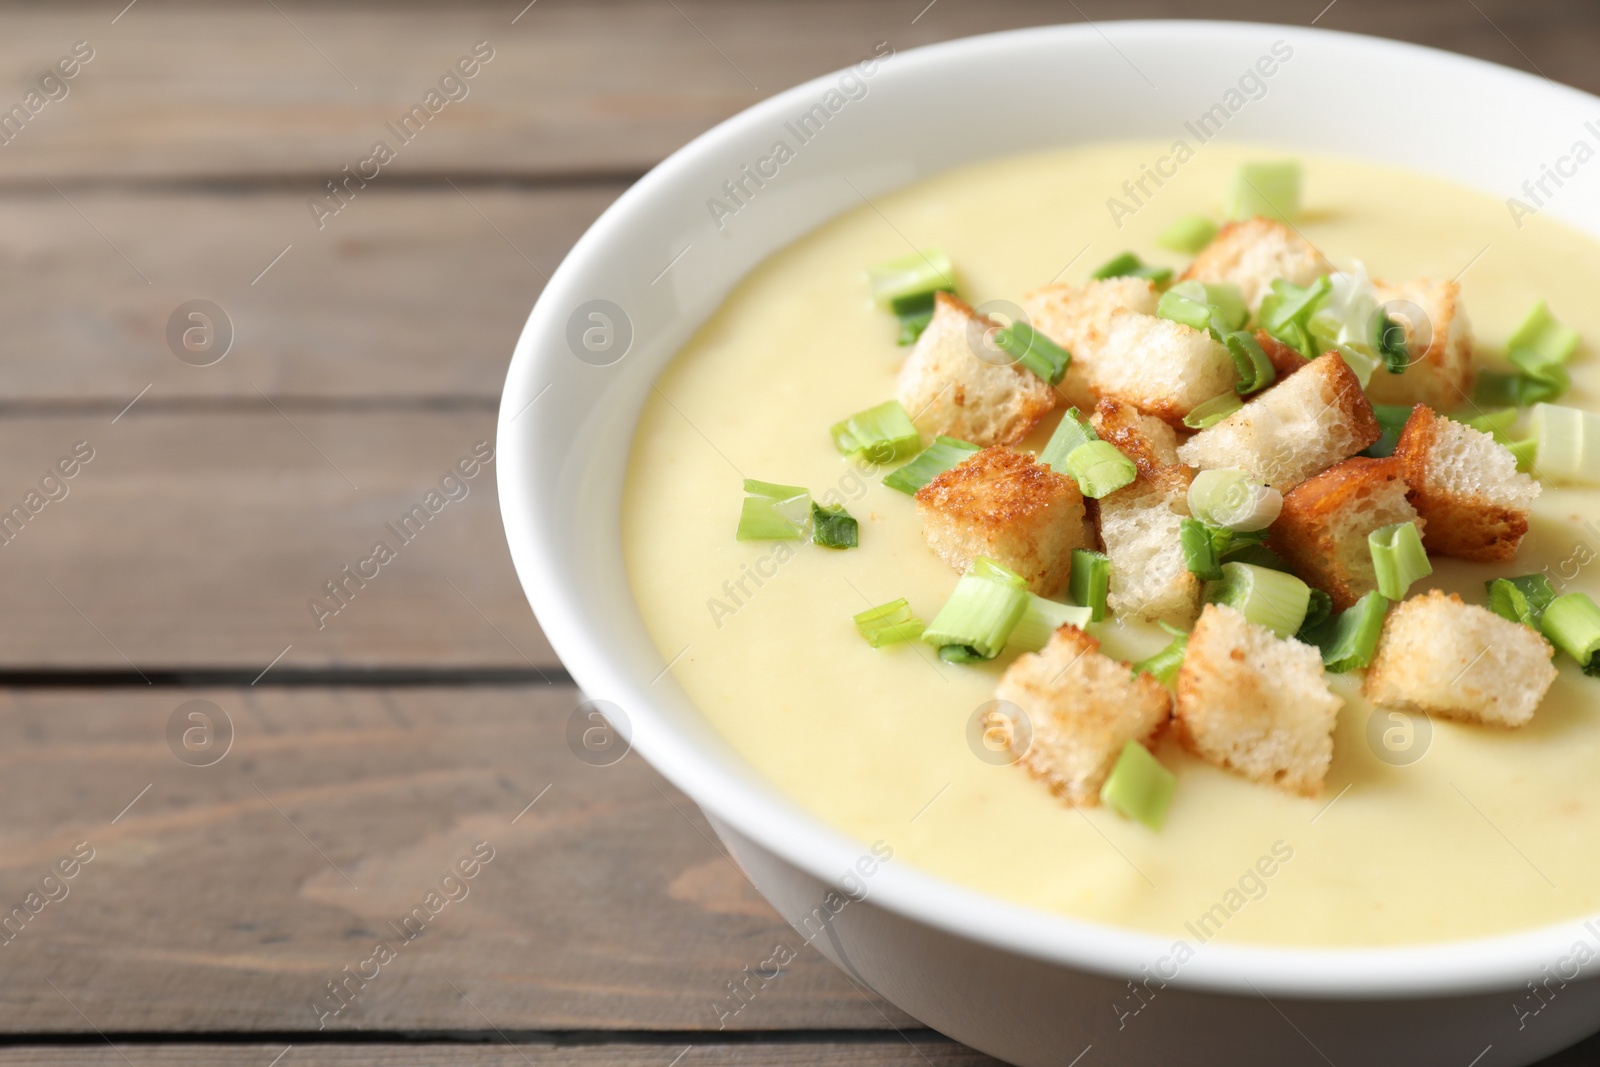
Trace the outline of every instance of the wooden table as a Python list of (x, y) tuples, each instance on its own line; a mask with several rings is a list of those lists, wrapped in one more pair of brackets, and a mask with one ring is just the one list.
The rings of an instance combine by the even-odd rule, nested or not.
[[(26, 4), (0, 13), (0, 106), (19, 101), (78, 40), (80, 61), (0, 149), (0, 318), (7, 371), (0, 409), (0, 511), (23, 504), (1, 543), (0, 900), (24, 907), (0, 945), (0, 1062), (303, 1064), (975, 1064), (988, 1062), (859, 992), (813, 952), (719, 1030), (724, 984), (793, 935), (724, 858), (696, 809), (635, 757), (594, 768), (568, 751), (566, 725), (580, 699), (534, 622), (508, 564), (490, 469), (469, 482), (369, 581), (344, 577), (480, 441), (492, 441), (497, 396), (512, 343), (547, 274), (601, 209), (663, 155), (740, 107), (870, 52), (1020, 25), (1177, 13), (1309, 23), (1434, 43), (1600, 90), (1592, 53), (1600, 10), (1578, 2), (1215, 4), (927, 0), (628, 0), (329, 6), (282, 0), (229, 7), (115, 0), (63, 10)], [(388, 131), (481, 40), (483, 59), (407, 142)], [(400, 146), (376, 177), (315, 213), (307, 201), (363, 163), (379, 138)], [(196, 299), (221, 307), (212, 336), (179, 313)], [(372, 971), (379, 938), (399, 946)], [(475, 877), (441, 882), (463, 858)]]

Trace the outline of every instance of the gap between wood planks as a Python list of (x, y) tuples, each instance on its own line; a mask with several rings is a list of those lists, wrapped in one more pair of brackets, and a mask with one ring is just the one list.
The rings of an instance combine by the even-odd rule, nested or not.
[(438, 667), (369, 668), (343, 667), (276, 668), (264, 675), (258, 667), (128, 669), (63, 667), (30, 669), (0, 669), (0, 689), (229, 688), (337, 688), (452, 687), (544, 685), (554, 688), (577, 688), (570, 674), (564, 668)]

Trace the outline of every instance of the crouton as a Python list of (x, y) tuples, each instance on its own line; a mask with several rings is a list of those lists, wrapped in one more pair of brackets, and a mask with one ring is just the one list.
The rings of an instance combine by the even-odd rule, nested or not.
[(1148, 314), (1124, 309), (1111, 313), (1098, 359), (1087, 368), (1089, 387), (1099, 396), (1111, 396), (1171, 423), (1179, 423), (1195, 406), (1233, 388), (1238, 373), (1229, 351), (1207, 332)]
[(1395, 523), (1414, 522), (1422, 532), (1427, 526), (1409, 502), (1400, 464), (1395, 458), (1377, 459), (1355, 456), (1301, 483), (1284, 496), (1282, 511), (1270, 529), (1268, 546), (1285, 559), (1300, 578), (1329, 594), (1337, 610), (1343, 610), (1376, 587), (1376, 577), (1367, 538), (1372, 531)]
[(1254, 333), (1255, 338), (1274, 369), (1276, 380), (1282, 380), (1296, 371), (1309, 365), (1310, 361), (1298, 351), (1274, 337), (1265, 330), (1261, 329)]
[(899, 375), (898, 398), (922, 434), (951, 436), (984, 446), (1019, 443), (1056, 403), (1055, 389), (1030, 371), (1014, 365), (991, 362), (981, 358), (983, 330), (999, 326), (948, 293), (937, 293), (933, 317), (903, 365)]
[(1134, 676), (1129, 666), (1099, 652), (1099, 642), (1069, 624), (1058, 629), (1042, 651), (1019, 656), (1001, 678), (995, 696), (1020, 708), (1027, 717), (1031, 740), (1006, 716), (996, 715), (992, 724), (1002, 729), (1023, 767), (1050, 787), (1053, 792), (1075, 805), (1098, 805), (1100, 791), (1128, 740), (1146, 742), (1170, 718), (1171, 698), (1167, 689), (1147, 673)]
[(1090, 423), (1102, 439), (1111, 443), (1135, 463), (1139, 470), (1147, 473), (1160, 467), (1177, 465), (1177, 436), (1172, 427), (1154, 416), (1144, 414), (1131, 405), (1108, 397), (1100, 400), (1090, 417)]
[[(1404, 328), (1410, 363), (1399, 376), (1378, 368), (1370, 377), (1366, 391), (1373, 402), (1394, 405), (1425, 403), (1435, 408), (1453, 408), (1470, 398), (1473, 377), (1471, 328), (1459, 297), (1458, 283), (1420, 280), (1398, 285), (1376, 284), (1379, 303), (1389, 305), (1392, 319)], [(1403, 305), (1410, 304), (1421, 312), (1421, 319), (1412, 311)]]
[(988, 556), (1022, 576), (1035, 594), (1048, 597), (1060, 592), (1069, 578), (1072, 549), (1092, 546), (1085, 538), (1084, 501), (1077, 482), (1027, 455), (1000, 445), (983, 450), (931, 480), (914, 494), (925, 538), (938, 556), (962, 573), (980, 556)]
[(1430, 552), (1480, 563), (1512, 560), (1528, 527), (1529, 509), (1542, 488), (1532, 477), (1517, 470), (1515, 457), (1489, 434), (1436, 414), (1425, 405), (1417, 405), (1402, 431), (1394, 456), (1401, 462), (1412, 505), (1426, 522), (1424, 545)]
[(1377, 705), (1468, 721), (1515, 727), (1528, 722), (1557, 675), (1550, 643), (1532, 628), (1503, 618), (1482, 607), (1465, 604), (1458, 596), (1433, 590), (1404, 601), (1389, 613), (1362, 690), (1367, 699)]
[(1334, 268), (1315, 247), (1284, 223), (1262, 217), (1226, 224), (1215, 238), (1196, 257), (1183, 275), (1181, 280), (1197, 280), (1210, 284), (1229, 283), (1238, 286), (1252, 312), (1258, 309), (1263, 297), (1269, 294), (1272, 281), (1282, 279), (1298, 286), (1310, 286), (1318, 277), (1331, 273)]
[(1200, 757), (1253, 780), (1309, 796), (1319, 792), (1332, 758), (1334, 725), (1343, 700), (1330, 691), (1318, 650), (1293, 639), (1283, 640), (1231, 607), (1209, 604), (1190, 635), (1178, 678), (1175, 724), (1180, 742)]
[(1052, 284), (1033, 291), (1023, 298), (1022, 306), (1033, 327), (1070, 352), (1072, 357), (1067, 373), (1057, 387), (1069, 403), (1086, 409), (1093, 406), (1096, 398), (1091, 388), (1089, 370), (1098, 360), (1112, 313), (1122, 308), (1153, 315), (1159, 303), (1159, 294), (1149, 280), (1133, 277), (1116, 277), (1090, 281), (1082, 285)]
[(1170, 466), (1140, 474), (1133, 483), (1099, 500), (1100, 537), (1109, 561), (1108, 605), (1115, 613), (1187, 623), (1198, 609), (1201, 586), (1197, 577), (1187, 569), (1180, 542), (1181, 521), (1190, 515), (1186, 496), (1195, 472), (1188, 467)]
[(1210, 428), (1201, 431), (1177, 449), (1181, 462), (1204, 469), (1238, 467), (1283, 493), (1332, 464), (1356, 454), (1378, 439), (1381, 429), (1354, 373), (1338, 353), (1326, 353), (1249, 400), (1241, 409)]

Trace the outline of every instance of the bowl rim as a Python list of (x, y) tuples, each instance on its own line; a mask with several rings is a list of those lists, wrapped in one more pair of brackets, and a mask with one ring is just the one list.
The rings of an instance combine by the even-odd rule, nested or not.
[[(552, 513), (537, 500), (530, 436), (541, 415), (517, 422), (538, 397), (536, 368), (554, 366), (559, 318), (577, 294), (572, 277), (604, 256), (621, 232), (650, 216), (653, 197), (702, 158), (763, 128), (831, 86), (843, 71), (832, 71), (766, 98), (708, 129), (659, 163), (619, 197), (580, 238), (551, 277), (530, 314), (508, 370), (498, 417), (496, 457), (500, 507), (513, 564), (548, 639), (575, 682), (587, 692), (617, 693), (631, 700), (632, 744), (655, 769), (713, 816), (806, 874), (833, 886), (862, 853), (863, 846), (773, 790), (755, 790), (653, 713), (651, 695), (619, 676), (614, 649), (584, 621), (581, 599), (549, 549)], [(1599, 913), (1494, 936), (1391, 946), (1307, 947), (1209, 943), (1166, 984), (1176, 987), (1248, 995), (1283, 994), (1313, 999), (1420, 998), (1520, 989), (1540, 968), (1568, 955), (1575, 938), (1600, 943)], [(868, 899), (881, 908), (936, 930), (1018, 955), (1077, 970), (1127, 978), (1173, 951), (1175, 938), (1046, 912), (973, 890), (903, 865), (887, 863), (872, 877)], [(1321, 28), (1210, 20), (1112, 20), (1005, 30), (895, 52), (893, 70), (936, 64), (1047, 38), (1066, 47), (1088, 42), (1129, 41), (1279, 31), (1401, 62), (1443, 64), (1511, 89), (1532, 100), (1561, 98), (1592, 108), (1600, 98), (1522, 71), (1426, 46)]]

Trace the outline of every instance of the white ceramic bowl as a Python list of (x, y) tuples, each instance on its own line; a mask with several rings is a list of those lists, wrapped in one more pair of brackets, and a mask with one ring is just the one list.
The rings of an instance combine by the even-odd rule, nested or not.
[[(1508, 1065), (1530, 1063), (1600, 1027), (1600, 988), (1593, 965), (1562, 986), (1546, 979), (1578, 942), (1600, 943), (1579, 921), (1490, 939), (1381, 950), (1293, 950), (1207, 945), (1135, 1015), (1127, 1015), (1128, 982), (1171, 951), (1170, 940), (1032, 911), (949, 884), (891, 861), (870, 878), (864, 899), (829, 898), (864, 849), (788, 801), (740, 760), (674, 684), (643, 625), (626, 580), (619, 534), (621, 488), (635, 420), (658, 372), (742, 276), (774, 251), (867, 197), (981, 158), (1110, 139), (1177, 137), (1280, 40), (1294, 50), (1265, 93), (1230, 117), (1224, 136), (1404, 165), (1509, 197), (1600, 119), (1600, 99), (1498, 66), (1390, 41), (1296, 27), (1196, 22), (1122, 22), (1015, 31), (906, 51), (880, 63), (854, 99), (720, 230), (706, 204), (840, 81), (834, 74), (792, 89), (727, 120), (664, 161), (617, 201), (578, 242), (538, 300), (517, 346), (502, 401), (498, 439), (500, 496), (509, 546), (526, 593), (555, 649), (586, 693), (620, 707), (634, 748), (701, 806), (759, 889), (813, 944), (860, 982), (944, 1034), (1022, 1065), (1093, 1063)], [(1600, 236), (1600, 166), (1579, 170), (1546, 211)], [(1538, 1015), (1527, 1014), (1530, 979), (1546, 990)]]

